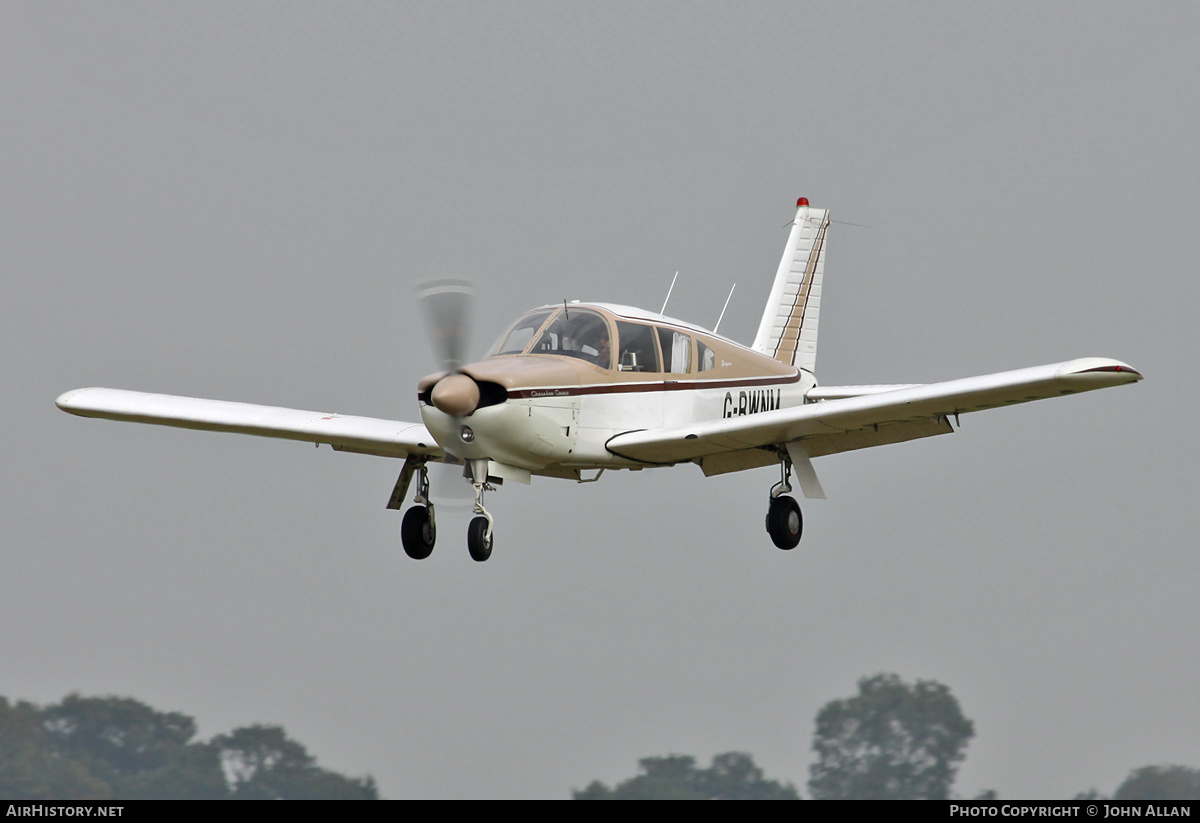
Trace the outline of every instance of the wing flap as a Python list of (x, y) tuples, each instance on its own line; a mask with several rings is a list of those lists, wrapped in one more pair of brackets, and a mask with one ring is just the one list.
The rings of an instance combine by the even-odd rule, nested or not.
[(802, 441), (810, 457), (815, 457), (879, 446), (950, 433), (954, 431), (945, 415), (937, 417), (883, 424), (855, 430), (806, 438)]
[(331, 445), (336, 449), (392, 457), (403, 457), (414, 454), (437, 458), (444, 454), (423, 424), (261, 405), (105, 388), (84, 388), (66, 392), (56, 400), (56, 405), (65, 412), (79, 416), (210, 431), (238, 433)]
[[(812, 456), (949, 432), (947, 416), (1135, 382), (1143, 376), (1123, 362), (1104, 358), (1083, 358), (1071, 361), (954, 380), (860, 394), (751, 415), (707, 421), (687, 426), (631, 432), (610, 439), (608, 449), (619, 456), (656, 463), (683, 462), (723, 452), (814, 439)], [(908, 432), (911, 436), (847, 438), (841, 445), (831, 436), (894, 427), (894, 433)]]

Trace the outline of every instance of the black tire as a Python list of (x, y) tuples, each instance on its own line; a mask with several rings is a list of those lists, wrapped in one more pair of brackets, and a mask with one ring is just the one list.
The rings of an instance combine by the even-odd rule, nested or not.
[(434, 522), (430, 519), (428, 507), (421, 505), (417, 505), (409, 509), (405, 514), (402, 522), (401, 531), (402, 544), (406, 553), (410, 558), (418, 560), (425, 559), (429, 557), (434, 547), (436, 536), (436, 530)]
[(783, 550), (791, 550), (797, 546), (802, 536), (803, 520), (800, 507), (794, 498), (786, 495), (772, 499), (766, 519), (767, 530), (776, 546)]
[(477, 516), (470, 522), (468, 530), (468, 547), (471, 558), (478, 562), (484, 562), (491, 556), (493, 543), (492, 537), (487, 535), (489, 523), (487, 518), (483, 516)]

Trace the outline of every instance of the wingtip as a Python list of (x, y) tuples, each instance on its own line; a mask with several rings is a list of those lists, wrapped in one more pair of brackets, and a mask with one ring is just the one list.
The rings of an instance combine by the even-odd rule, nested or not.
[(70, 390), (63, 393), (56, 398), (55, 403), (58, 408), (64, 411), (72, 411), (74, 407), (73, 400), (79, 395), (85, 392), (91, 391), (94, 387), (87, 387), (85, 388), (79, 388)]
[(1086, 357), (1064, 363), (1059, 371), (1059, 377), (1068, 377), (1087, 376), (1091, 378), (1104, 378), (1115, 384), (1136, 382), (1145, 379), (1142, 374), (1128, 364), (1112, 358), (1092, 357)]

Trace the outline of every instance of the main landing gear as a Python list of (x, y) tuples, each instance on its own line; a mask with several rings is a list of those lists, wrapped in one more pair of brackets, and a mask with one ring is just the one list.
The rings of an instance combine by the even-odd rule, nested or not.
[(786, 494), (792, 490), (789, 481), (791, 466), (790, 460), (783, 460), (781, 464), (781, 481), (772, 487), (770, 494), (770, 503), (766, 519), (766, 528), (773, 542), (780, 550), (791, 550), (797, 546), (802, 536), (803, 520), (800, 507), (794, 498)]
[[(401, 527), (401, 537), (404, 550), (409, 557), (419, 560), (428, 558), (432, 552), (436, 538), (435, 507), (429, 497), (428, 469), (423, 463), (419, 468), (418, 490), (414, 498), (415, 505), (405, 513)], [(488, 460), (470, 460), (469, 467), (475, 492), (474, 517), (469, 524), (467, 536), (468, 550), (472, 559), (478, 562), (486, 561), (491, 555), (493, 544), (493, 518), (482, 505), (484, 491), (494, 489), (487, 481)]]
[(418, 491), (414, 499), (416, 504), (405, 513), (401, 527), (401, 537), (404, 550), (409, 557), (418, 560), (428, 558), (433, 550), (436, 538), (436, 527), (434, 505), (429, 497), (428, 470), (423, 463), (419, 469)]

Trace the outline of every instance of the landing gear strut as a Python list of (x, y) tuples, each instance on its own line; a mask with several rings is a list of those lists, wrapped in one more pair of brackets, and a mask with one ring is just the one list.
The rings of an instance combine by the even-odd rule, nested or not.
[(474, 512), (477, 516), (472, 519), (469, 525), (467, 539), (470, 556), (477, 562), (484, 562), (491, 556), (493, 544), (493, 519), (483, 506), (483, 495), (485, 490), (494, 490), (487, 482), (487, 474), (489, 463), (488, 459), (471, 459), (469, 463), (475, 495)]
[(434, 505), (429, 497), (428, 470), (423, 463), (419, 469), (418, 491), (414, 499), (415, 505), (406, 512), (401, 525), (401, 536), (404, 549), (408, 557), (419, 560), (428, 558), (433, 550), (436, 538), (436, 526)]
[[(418, 489), (413, 501), (415, 505), (405, 513), (401, 527), (402, 544), (407, 555), (418, 560), (428, 558), (432, 552), (436, 538), (435, 507), (429, 496), (429, 484), (428, 471), (423, 461), (418, 465), (415, 460), (412, 465), (408, 465), (397, 483), (389, 508), (399, 508), (412, 473), (418, 473)], [(470, 556), (477, 562), (486, 561), (491, 555), (493, 544), (493, 519), (483, 506), (483, 493), (494, 488), (487, 481), (488, 477), (489, 459), (473, 459), (469, 461), (470, 475), (475, 493), (474, 516), (469, 525), (467, 539)]]
[(766, 519), (766, 528), (773, 542), (779, 549), (790, 550), (796, 547), (801, 539), (803, 523), (800, 507), (794, 498), (785, 494), (792, 490), (789, 481), (791, 470), (791, 461), (786, 459), (781, 462), (781, 481), (772, 487), (770, 494), (770, 503)]

